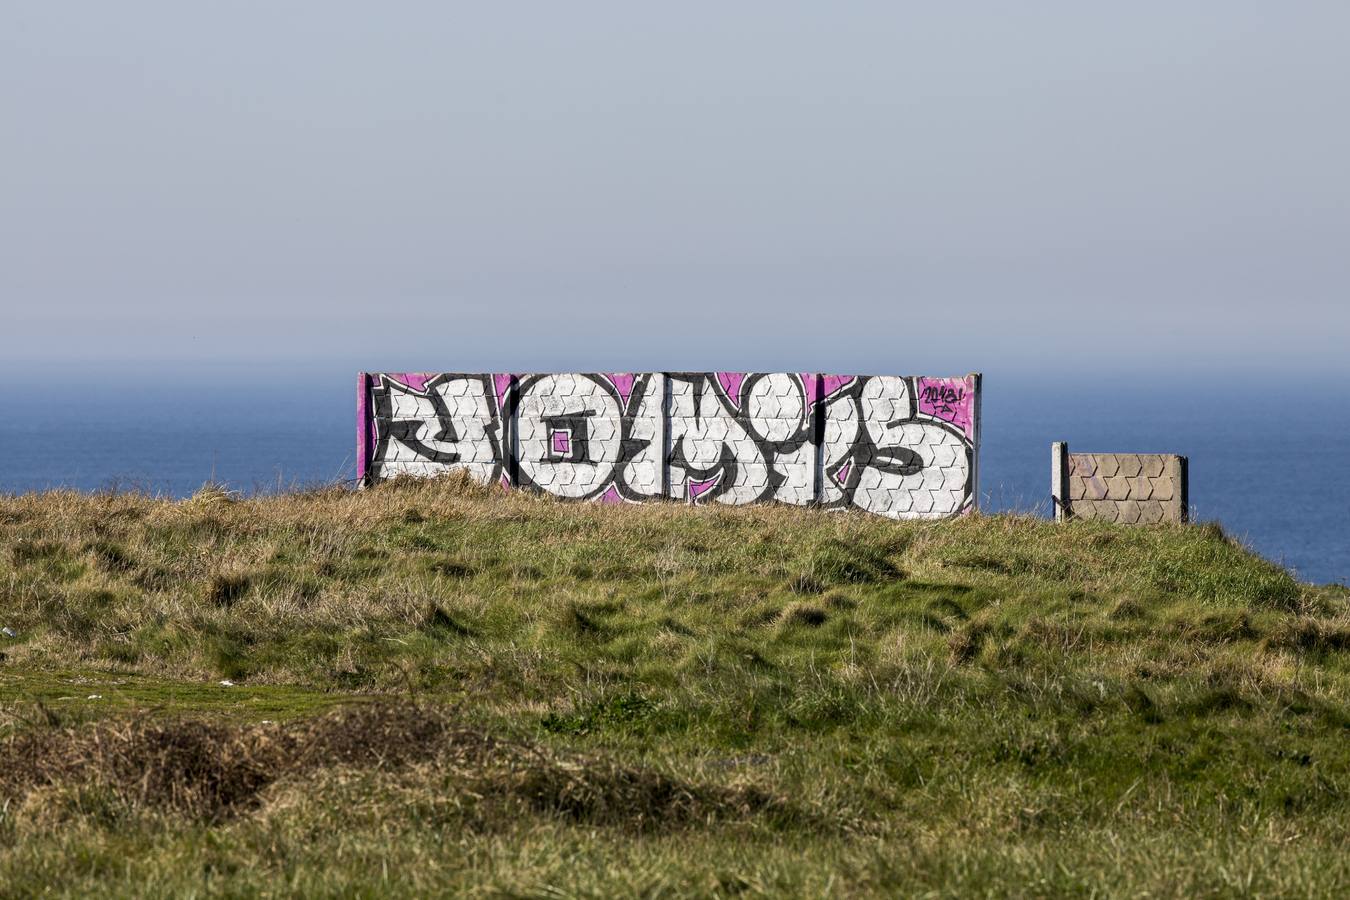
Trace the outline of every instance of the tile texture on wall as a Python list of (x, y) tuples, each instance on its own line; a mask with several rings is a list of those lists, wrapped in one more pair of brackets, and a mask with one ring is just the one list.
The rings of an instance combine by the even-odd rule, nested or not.
[(362, 482), (401, 476), (431, 476), (462, 469), (478, 480), (536, 489), (571, 499), (639, 502), (656, 499), (735, 504), (765, 502), (859, 508), (893, 518), (940, 518), (974, 508), (978, 470), (979, 375), (950, 378), (827, 375), (814, 373), (663, 372), (659, 373), (430, 374), (362, 373), (358, 383), (358, 463)]
[(1147, 524), (1185, 521), (1187, 517), (1186, 461), (1184, 457), (1168, 454), (1107, 453), (1069, 453), (1064, 450), (1062, 484), (1056, 491), (1056, 500), (1063, 517), (1106, 520), (1128, 524)]

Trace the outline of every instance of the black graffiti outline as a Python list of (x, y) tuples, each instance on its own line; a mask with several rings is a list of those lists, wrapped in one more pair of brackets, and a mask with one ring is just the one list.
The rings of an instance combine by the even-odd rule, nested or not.
[[(652, 373), (635, 374), (627, 403), (610, 378), (600, 373), (575, 373), (599, 386), (614, 402), (620, 413), (619, 449), (617, 458), (613, 461), (611, 474), (598, 485), (573, 499), (588, 500), (603, 496), (612, 486), (622, 499), (634, 502), (650, 501), (664, 496), (644, 493), (628, 485), (622, 476), (623, 469), (653, 442), (649, 439), (635, 437), (632, 432), (642, 402), (646, 395), (653, 377)], [(525, 396), (542, 379), (555, 376), (547, 374), (536, 374), (513, 380), (508, 392), (503, 415), (509, 421), (514, 421)], [(548, 488), (537, 483), (521, 470), (515, 449), (512, 448), (510, 464), (513, 485), (546, 492)], [(602, 463), (592, 460), (583, 462), (574, 460), (573, 464), (598, 465)]]
[(429, 446), (415, 435), (426, 423), (426, 419), (401, 419), (394, 416), (393, 394), (397, 392), (427, 400), (432, 404), (438, 431), (430, 440), (435, 441), (456, 442), (460, 440), (444, 398), (436, 388), (457, 380), (477, 383), (482, 387), (489, 414), (484, 427), (485, 434), (491, 445), (493, 457), (490, 483), (501, 478), (505, 458), (502, 423), (493, 377), (489, 374), (439, 373), (425, 383), (421, 391), (381, 373), (371, 390), (375, 445), (372, 461), (382, 465), (388, 455), (390, 440), (396, 440), (428, 462), (447, 465), (459, 464), (462, 456), (457, 452), (441, 451)]
[[(814, 405), (805, 380), (800, 373), (745, 373), (741, 381), (736, 399), (731, 397), (716, 372), (706, 373), (668, 373), (667, 377), (690, 383), (693, 396), (695, 423), (701, 420), (702, 397), (709, 388), (727, 416), (733, 419), (758, 450), (766, 467), (766, 483), (756, 496), (747, 502), (755, 503), (772, 500), (789, 477), (775, 464), (779, 457), (793, 454), (812, 441)], [(752, 396), (754, 384), (776, 374), (782, 374), (791, 378), (802, 399), (802, 413), (792, 433), (783, 440), (771, 440), (760, 433), (746, 409), (745, 399)], [(695, 467), (684, 454), (682, 441), (672, 441), (669, 461), (672, 468), (678, 467), (686, 473), (686, 484), (712, 482), (721, 471), (721, 478), (691, 501), (706, 502), (733, 491), (736, 487), (739, 464), (733, 447), (724, 442), (717, 462), (707, 467)]]
[[(823, 474), (841, 490), (840, 498), (819, 502), (822, 507), (832, 509), (856, 506), (855, 498), (865, 467), (905, 475), (919, 474), (925, 467), (918, 453), (905, 447), (878, 447), (865, 426), (862, 393), (869, 377), (863, 376), (839, 388), (827, 398), (821, 397), (817, 414), (823, 424), (827, 417), (827, 405), (844, 401), (852, 405), (858, 429), (850, 448), (840, 459), (826, 466)], [(974, 469), (974, 447), (964, 432), (945, 420), (920, 413), (918, 409), (917, 377), (904, 377), (908, 402), (907, 415), (890, 420), (887, 424), (888, 428), (909, 423), (916, 423), (946, 431), (959, 439), (964, 450), (968, 472)], [(971, 506), (973, 499), (973, 482), (968, 476), (964, 484), (962, 502), (953, 515), (959, 515)], [(903, 456), (907, 463), (898, 465), (884, 458), (888, 451), (909, 451)], [(837, 476), (846, 466), (851, 466), (842, 483)]]
[[(863, 423), (862, 391), (873, 376), (855, 376), (826, 396), (813, 397), (806, 378), (799, 373), (744, 373), (736, 397), (732, 398), (716, 372), (670, 372), (666, 379), (690, 383), (695, 422), (702, 420), (702, 398), (710, 390), (722, 413), (732, 419), (758, 450), (766, 468), (766, 483), (749, 502), (771, 501), (789, 477), (775, 464), (779, 458), (793, 454), (812, 442), (825, 454), (824, 433), (829, 407), (839, 403), (851, 404), (858, 429), (848, 450), (832, 463), (817, 462), (816, 477), (829, 479), (840, 494), (829, 500), (822, 498), (823, 485), (816, 483), (814, 505), (829, 509), (852, 508), (865, 468), (902, 475), (919, 474), (925, 467), (921, 455), (907, 447), (878, 446)], [(438, 451), (416, 438), (416, 431), (426, 420), (397, 420), (392, 416), (392, 390), (431, 400), (440, 430), (431, 440), (459, 440), (444, 400), (434, 388), (459, 378), (480, 384), (487, 402), (490, 421), (483, 426), (493, 450), (492, 481), (506, 474), (514, 486), (548, 492), (520, 470), (518, 455), (506, 427), (517, 418), (522, 399), (546, 374), (511, 376), (503, 399), (500, 403), (492, 374), (441, 373), (428, 381), (421, 392), (381, 374), (372, 392), (376, 431), (375, 461), (385, 458), (390, 440), (397, 440), (431, 463), (458, 464), (460, 454)], [(619, 450), (608, 477), (575, 499), (596, 499), (613, 488), (622, 500), (638, 502), (670, 497), (669, 487), (662, 483), (656, 496), (628, 485), (623, 476), (624, 469), (654, 442), (633, 436), (633, 428), (656, 373), (635, 374), (627, 400), (605, 373), (574, 373), (599, 386), (620, 410)], [(662, 430), (671, 438), (664, 464), (685, 474), (686, 502), (709, 502), (734, 490), (741, 465), (733, 445), (724, 440), (716, 462), (698, 467), (685, 455), (683, 435), (676, 441), (670, 433), (668, 395), (659, 397)], [(802, 412), (791, 434), (781, 440), (770, 440), (756, 428), (743, 403), (760, 380), (776, 374), (788, 375), (802, 395)], [(912, 422), (943, 430), (958, 439), (964, 451), (967, 470), (973, 472), (975, 447), (962, 428), (919, 410), (918, 378), (905, 376), (907, 410), (887, 424), (890, 428)], [(957, 515), (972, 507), (973, 482), (967, 477)], [(688, 494), (690, 485), (713, 483), (695, 497)], [(593, 465), (604, 463), (587, 459), (565, 461)], [(843, 480), (838, 477), (849, 466)]]
[[(557, 415), (539, 416), (540, 420), (547, 429), (545, 439), (545, 456), (538, 462), (551, 463), (571, 463), (596, 464), (589, 456), (589, 420), (595, 416), (595, 410), (583, 410), (576, 412)], [(560, 433), (565, 433), (568, 438), (568, 450), (560, 456), (554, 448), (555, 436)]]

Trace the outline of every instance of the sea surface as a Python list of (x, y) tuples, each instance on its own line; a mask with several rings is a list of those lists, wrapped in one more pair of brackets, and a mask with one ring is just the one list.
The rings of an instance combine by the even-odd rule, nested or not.
[[(1049, 512), (1050, 442), (1065, 439), (1073, 451), (1176, 452), (1190, 457), (1190, 500), (1196, 520), (1220, 522), (1228, 533), (1310, 582), (1350, 582), (1350, 386), (1213, 379), (1199, 386), (1190, 381), (1145, 385), (1129, 379), (1091, 383), (985, 376), (980, 504), (987, 511)], [(274, 381), (88, 380), (67, 384), (11, 384), (0, 395), (0, 492), (14, 493), (66, 487), (82, 490), (139, 490), (181, 498), (211, 480), (251, 494), (352, 480), (354, 476), (354, 377), (336, 374), (330, 378), (279, 378)]]

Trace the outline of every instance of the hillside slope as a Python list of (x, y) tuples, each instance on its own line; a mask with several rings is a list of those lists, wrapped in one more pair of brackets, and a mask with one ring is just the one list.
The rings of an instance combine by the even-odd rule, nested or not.
[(579, 505), (445, 481), (238, 501), (210, 489), (181, 504), (127, 495), (40, 494), (0, 499), (0, 622), (18, 636), (0, 639), (0, 882), (9, 893), (276, 893), (501, 891), (528, 894), (1069, 894), (1340, 893), (1350, 882), (1350, 602), (1344, 589), (1302, 585), (1206, 526), (1135, 529), (998, 517), (918, 524), (802, 509)]

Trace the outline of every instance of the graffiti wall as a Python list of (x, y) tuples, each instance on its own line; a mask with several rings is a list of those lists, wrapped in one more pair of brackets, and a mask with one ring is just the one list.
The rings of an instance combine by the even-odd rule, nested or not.
[(671, 373), (461, 374), (362, 373), (358, 380), (358, 470), (362, 483), (401, 476), (430, 476), (463, 469), (479, 481), (539, 490), (571, 499), (634, 502), (661, 499), (739, 504), (771, 501), (836, 508), (854, 507), (894, 518), (942, 518), (973, 509), (978, 492), (979, 375), (951, 378), (828, 375), (813, 373)]

